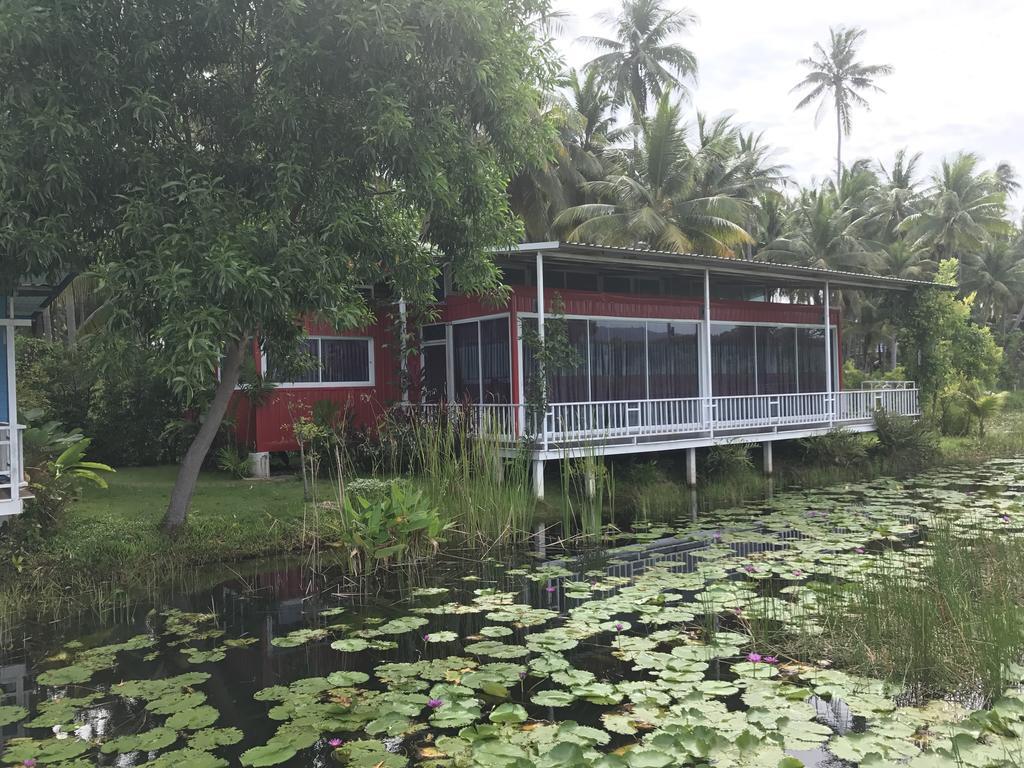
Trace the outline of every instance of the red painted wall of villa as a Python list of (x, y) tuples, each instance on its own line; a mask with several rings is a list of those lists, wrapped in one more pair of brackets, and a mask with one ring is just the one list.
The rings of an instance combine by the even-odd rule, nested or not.
[[(291, 426), (301, 417), (309, 417), (316, 402), (324, 400), (334, 401), (358, 428), (372, 428), (386, 411), (401, 400), (401, 377), (395, 320), (390, 313), (381, 312), (376, 323), (368, 328), (338, 333), (329, 327), (306, 321), (308, 334), (346, 338), (370, 337), (373, 341), (374, 361), (374, 381), (372, 386), (327, 385), (279, 386), (253, 414), (245, 395), (239, 394), (233, 404), (236, 434), (240, 442), (257, 451), (288, 451), (298, 449)], [(560, 298), (563, 314), (638, 319), (701, 320), (703, 302), (699, 299), (609, 293), (564, 289), (554, 289), (545, 291), (546, 311), (552, 311), (556, 295)], [(499, 306), (476, 297), (451, 295), (439, 307), (438, 324), (504, 314), (510, 315), (512, 396), (514, 402), (519, 402), (518, 316), (523, 313), (536, 313), (536, 288), (516, 285), (507, 304)], [(714, 300), (711, 305), (712, 320), (744, 323), (819, 324), (822, 320), (821, 306), (760, 302)], [(419, 360), (414, 356), (408, 363), (411, 381), (418, 380)], [(841, 336), (840, 311), (832, 309), (831, 318)], [(261, 357), (255, 348), (258, 369), (262, 365)]]

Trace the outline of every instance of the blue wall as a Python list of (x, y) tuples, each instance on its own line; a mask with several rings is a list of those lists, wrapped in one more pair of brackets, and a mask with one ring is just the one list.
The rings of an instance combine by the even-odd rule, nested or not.
[[(0, 422), (5, 422), (9, 420), (7, 395), (8, 381), (6, 339), (6, 328), (0, 327)], [(7, 298), (0, 295), (0, 317), (6, 317), (7, 313)]]

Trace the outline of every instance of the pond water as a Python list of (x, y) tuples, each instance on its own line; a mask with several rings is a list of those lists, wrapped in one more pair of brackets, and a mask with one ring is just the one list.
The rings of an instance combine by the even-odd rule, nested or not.
[(538, 537), (517, 552), (456, 552), (420, 566), (359, 579), (328, 571), (315, 574), (302, 559), (257, 564), (201, 579), (209, 585), (188, 592), (174, 591), (102, 623), (85, 616), (57, 624), (27, 625), (16, 651), (0, 651), (0, 764), (52, 766), (328, 766), (395, 768), (406, 766), (587, 766), (643, 768), (684, 765), (773, 766), (910, 765), (916, 767), (1024, 765), (1024, 698), (1012, 692), (981, 720), (955, 701), (906, 701), (897, 687), (806, 659), (772, 658), (773, 648), (758, 646), (757, 628), (766, 622), (815, 631), (814, 582), (862, 579), (877, 558), (908, 557), (906, 567), (920, 561), (917, 526), (936, 514), (959, 526), (1018, 536), (1024, 520), (1019, 494), (1024, 481), (1024, 459), (927, 474), (906, 482), (889, 480), (810, 491), (783, 492), (760, 504), (698, 515), (683, 498), (678, 519), (637, 522), (630, 533), (580, 553), (558, 549)]

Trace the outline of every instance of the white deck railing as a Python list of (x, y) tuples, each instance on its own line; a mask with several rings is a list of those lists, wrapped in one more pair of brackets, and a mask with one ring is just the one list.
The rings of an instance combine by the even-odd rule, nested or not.
[(15, 492), (16, 486), (20, 492), (25, 486), (23, 479), (23, 455), (22, 434), (24, 427), (19, 425), (12, 430), (11, 425), (4, 423), (0, 423), (0, 503), (14, 499), (25, 494)]
[(825, 429), (842, 426), (871, 424), (877, 409), (908, 416), (920, 416), (917, 388), (870, 389), (829, 393), (812, 393), (642, 400), (599, 401), (549, 404), (542, 424), (534, 424), (526, 406), (513, 404), (412, 405), (430, 420), (444, 415), (475, 432), (511, 442), (531, 435), (543, 446), (620, 440), (649, 441), (653, 438), (686, 439), (716, 435), (740, 438), (745, 434), (762, 434), (766, 431)]

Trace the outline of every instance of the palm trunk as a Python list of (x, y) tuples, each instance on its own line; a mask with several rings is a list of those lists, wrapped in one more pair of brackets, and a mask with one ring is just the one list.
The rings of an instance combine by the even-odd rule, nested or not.
[(898, 363), (898, 342), (896, 336), (894, 335), (891, 340), (890, 351), (890, 370), (895, 370)]
[(221, 370), (221, 377), (203, 423), (181, 462), (163, 522), (164, 530), (174, 533), (185, 521), (203, 463), (221, 425), (238, 382), (247, 339), (242, 339), (229, 345)]
[(841, 183), (842, 164), (841, 160), (842, 142), (842, 129), (841, 114), (838, 107), (836, 111), (837, 129), (837, 156), (836, 179), (837, 184), (836, 189), (838, 193)]

